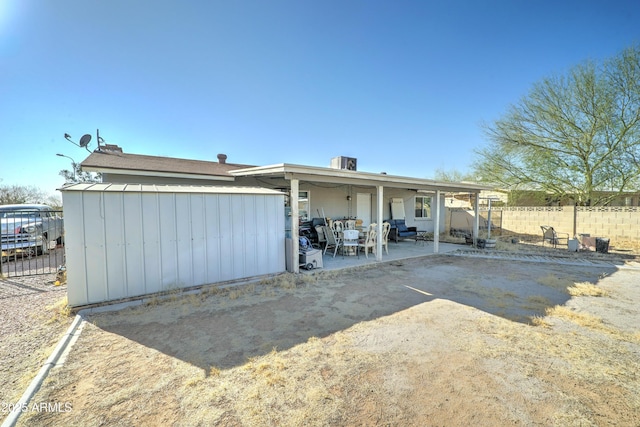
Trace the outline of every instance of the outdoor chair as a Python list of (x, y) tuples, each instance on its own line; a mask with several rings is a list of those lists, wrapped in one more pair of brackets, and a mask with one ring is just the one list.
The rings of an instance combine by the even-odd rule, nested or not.
[(342, 249), (343, 257), (347, 251), (353, 251), (359, 258), (359, 243), (358, 239), (359, 231), (352, 229), (345, 229), (343, 232)]
[(376, 245), (376, 235), (377, 223), (371, 223), (367, 232), (365, 239), (359, 243), (358, 249), (362, 248), (364, 249), (366, 258), (368, 258), (369, 248), (375, 255)]
[(323, 250), (325, 245), (326, 245), (327, 240), (325, 236), (324, 228), (320, 225), (316, 225), (315, 228), (318, 238), (318, 244), (319, 248)]
[(382, 233), (382, 246), (384, 249), (387, 255), (388, 255), (388, 243), (390, 231), (391, 226), (389, 222), (383, 222)]
[(550, 243), (555, 249), (558, 244), (564, 245), (568, 246), (569, 234), (567, 233), (560, 233), (555, 230), (554, 227), (550, 226), (542, 225), (541, 228), (543, 236), (542, 242), (544, 247), (544, 243)]
[(342, 245), (342, 239), (339, 234), (335, 233), (331, 228), (327, 226), (322, 226), (325, 235), (326, 243), (323, 254), (326, 254), (327, 249), (331, 247), (334, 249), (333, 255), (334, 259), (338, 250)]

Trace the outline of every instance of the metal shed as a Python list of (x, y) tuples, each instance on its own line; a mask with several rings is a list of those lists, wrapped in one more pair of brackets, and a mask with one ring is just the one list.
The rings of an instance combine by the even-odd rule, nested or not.
[(127, 184), (75, 184), (61, 188), (64, 209), (68, 302), (72, 307), (117, 300), (165, 291), (285, 272), (285, 259), (284, 194), (277, 191), (261, 188)]

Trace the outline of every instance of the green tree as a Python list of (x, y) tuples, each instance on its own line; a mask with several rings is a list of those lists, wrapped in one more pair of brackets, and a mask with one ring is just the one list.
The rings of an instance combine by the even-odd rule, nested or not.
[(514, 190), (531, 190), (542, 191), (556, 198), (572, 197), (581, 205), (604, 205), (624, 192), (637, 191), (640, 174), (640, 45), (623, 50), (619, 55), (601, 63), (587, 61), (571, 69), (567, 74), (544, 79), (533, 86), (528, 95), (517, 104), (512, 106), (504, 116), (485, 128), (490, 143), (478, 151), (474, 168), (483, 181)]
[(65, 184), (75, 183), (92, 182), (102, 182), (102, 177), (101, 173), (87, 172), (82, 170), (79, 163), (72, 162), (72, 170), (60, 170), (59, 175), (65, 179)]

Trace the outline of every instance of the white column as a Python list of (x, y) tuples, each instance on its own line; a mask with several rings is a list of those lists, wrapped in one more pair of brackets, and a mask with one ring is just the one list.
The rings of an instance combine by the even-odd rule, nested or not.
[(291, 213), (292, 239), (291, 263), (294, 273), (299, 273), (299, 198), (298, 200), (299, 192), (299, 179), (291, 179), (290, 192)]
[(474, 218), (473, 239), (473, 243), (474, 247), (477, 247), (477, 242), (479, 234), (479, 193), (475, 193), (474, 212)]
[(440, 217), (440, 213), (441, 199), (440, 195), (441, 193), (439, 189), (436, 192), (435, 214), (434, 223), (434, 242), (433, 253), (439, 253), (439, 249)]
[(382, 235), (383, 213), (383, 186), (379, 185), (377, 187), (377, 235), (378, 237), (376, 241), (376, 261), (382, 261)]

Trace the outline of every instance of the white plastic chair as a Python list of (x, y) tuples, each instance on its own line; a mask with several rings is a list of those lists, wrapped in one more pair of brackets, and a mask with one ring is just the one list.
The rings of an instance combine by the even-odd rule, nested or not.
[(347, 229), (343, 231), (342, 249), (343, 257), (348, 248), (353, 248), (359, 258), (359, 239), (358, 241), (359, 233), (356, 229)]

